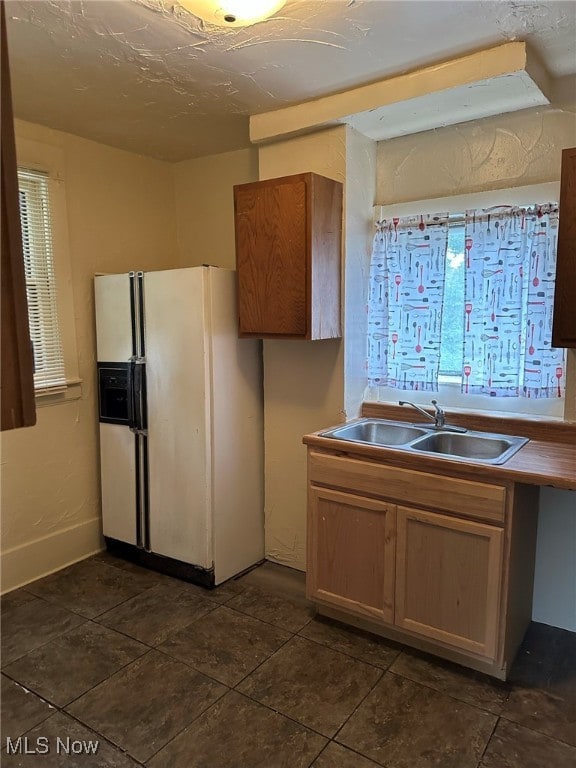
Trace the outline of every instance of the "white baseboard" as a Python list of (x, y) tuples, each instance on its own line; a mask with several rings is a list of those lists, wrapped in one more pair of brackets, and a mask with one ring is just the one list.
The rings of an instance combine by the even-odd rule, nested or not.
[(81, 560), (103, 549), (104, 545), (101, 529), (101, 518), (94, 518), (85, 522), (2, 552), (0, 556), (1, 579), (0, 584), (1, 594), (6, 593)]

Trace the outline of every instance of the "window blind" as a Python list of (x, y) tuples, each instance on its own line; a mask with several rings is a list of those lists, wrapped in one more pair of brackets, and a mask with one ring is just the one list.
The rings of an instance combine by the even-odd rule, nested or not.
[(51, 394), (65, 391), (66, 383), (63, 353), (58, 322), (53, 256), (48, 175), (38, 171), (19, 168), (18, 175), (20, 211), (30, 331), (34, 357), (34, 383), (37, 394)]

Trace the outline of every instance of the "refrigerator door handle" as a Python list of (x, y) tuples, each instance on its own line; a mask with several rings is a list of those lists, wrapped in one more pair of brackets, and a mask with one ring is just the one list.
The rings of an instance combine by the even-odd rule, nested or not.
[(137, 423), (135, 415), (135, 402), (134, 379), (135, 365), (134, 358), (130, 358), (127, 374), (127, 399), (128, 421), (128, 426), (132, 432), (137, 431)]
[(148, 448), (146, 435), (142, 432), (137, 432), (135, 436), (136, 464), (136, 539), (138, 547), (150, 552), (149, 498), (148, 469)]
[(136, 358), (133, 362), (133, 384), (134, 406), (134, 418), (136, 431), (145, 432), (147, 427), (146, 408), (146, 381), (145, 360)]

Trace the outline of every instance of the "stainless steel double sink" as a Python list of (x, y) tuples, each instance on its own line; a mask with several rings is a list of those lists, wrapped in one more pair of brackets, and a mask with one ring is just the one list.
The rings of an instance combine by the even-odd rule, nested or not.
[(426, 454), (455, 460), (495, 465), (504, 463), (528, 442), (528, 438), (475, 431), (451, 432), (449, 428), (441, 429), (379, 419), (363, 419), (323, 432), (321, 436), (329, 438), (407, 451), (415, 455)]

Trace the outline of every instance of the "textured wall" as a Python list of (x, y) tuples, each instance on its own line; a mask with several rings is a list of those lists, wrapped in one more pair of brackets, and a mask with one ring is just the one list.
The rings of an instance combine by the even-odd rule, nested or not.
[(258, 154), (256, 148), (219, 154), (178, 163), (173, 166), (174, 173), (177, 223), (177, 241), (180, 266), (192, 266), (206, 263), (231, 269), (235, 269), (233, 186), (258, 180)]
[(576, 144), (576, 108), (563, 107), (527, 110), (380, 142), (378, 146), (376, 203), (384, 205), (412, 200), (421, 200), (478, 191), (505, 188), (558, 180), (560, 172), (561, 149)]
[(172, 267), (177, 266), (172, 172), (170, 165), (31, 124), (17, 121), (16, 135), (63, 150), (75, 323), (82, 391), (81, 399), (39, 408), (37, 426), (2, 434), (2, 589), (7, 590), (24, 580), (30, 580), (80, 558), (99, 548), (100, 511), (99, 492), (93, 284), (93, 273)]

